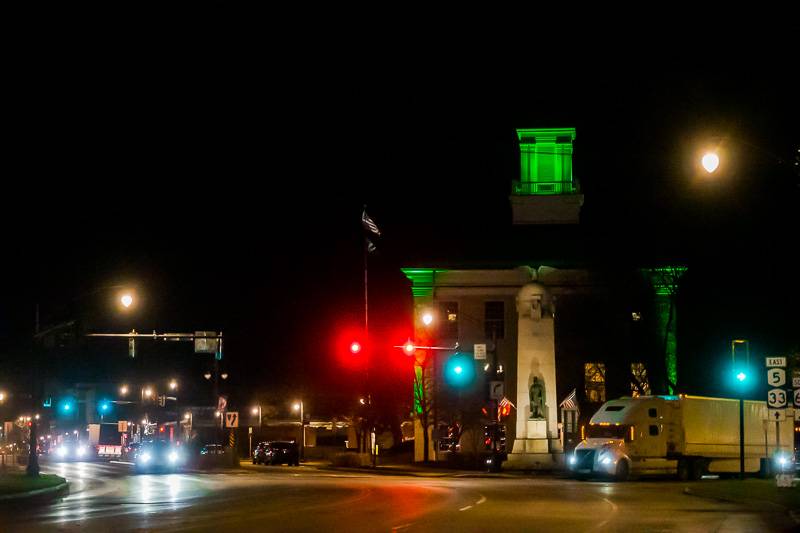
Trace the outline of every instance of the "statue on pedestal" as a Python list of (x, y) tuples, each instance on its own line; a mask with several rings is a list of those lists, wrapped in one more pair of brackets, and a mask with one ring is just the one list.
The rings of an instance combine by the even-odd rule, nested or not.
[(530, 401), (530, 408), (531, 412), (529, 420), (541, 420), (545, 419), (545, 397), (543, 384), (539, 382), (538, 378), (534, 377), (529, 391)]

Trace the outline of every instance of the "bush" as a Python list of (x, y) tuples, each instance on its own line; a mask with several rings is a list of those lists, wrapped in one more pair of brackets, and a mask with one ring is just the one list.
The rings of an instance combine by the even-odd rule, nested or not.
[(333, 456), (332, 461), (332, 465), (338, 467), (347, 467), (356, 468), (361, 467), (361, 456), (357, 453), (338, 453)]

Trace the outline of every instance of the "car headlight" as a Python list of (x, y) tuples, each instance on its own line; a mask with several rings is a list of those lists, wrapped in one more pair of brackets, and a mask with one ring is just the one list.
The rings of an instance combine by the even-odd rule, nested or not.
[(80, 447), (76, 449), (76, 455), (80, 457), (84, 456), (86, 452), (86, 449), (82, 447)]
[(176, 463), (179, 457), (177, 452), (175, 451), (173, 451), (169, 453), (168, 458), (171, 463)]
[(572, 454), (569, 458), (569, 464), (573, 464), (573, 465), (577, 463), (577, 460), (575, 456), (573, 455)]
[(142, 463), (146, 463), (150, 461), (151, 457), (150, 453), (146, 452), (140, 456), (140, 458)]
[(67, 452), (67, 450), (63, 447), (59, 448), (58, 448), (56, 452), (59, 457), (65, 457)]
[(612, 460), (608, 457), (604, 457), (601, 461), (602, 464), (606, 465), (611, 464)]

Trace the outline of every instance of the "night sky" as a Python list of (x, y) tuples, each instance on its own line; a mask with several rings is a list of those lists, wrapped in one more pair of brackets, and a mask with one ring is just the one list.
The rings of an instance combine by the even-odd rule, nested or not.
[[(799, 199), (796, 170), (790, 170), (799, 142), (797, 84), (769, 69), (704, 73), (681, 71), (578, 70), (573, 64), (563, 76), (438, 69), (431, 65), (377, 71), (323, 57), (297, 65), (235, 61), (223, 69), (201, 69), (198, 61), (66, 61), (56, 56), (49, 76), (18, 79), (6, 152), (13, 163), (5, 174), (0, 351), (9, 376), (23, 375), (37, 301), (44, 321), (62, 319), (78, 308), (103, 306), (100, 297), (74, 300), (79, 295), (113, 283), (134, 283), (143, 300), (135, 315), (122, 318), (95, 312), (97, 326), (113, 331), (222, 330), (227, 338), (225, 362), (232, 386), (248, 402), (252, 391), (286, 390), (348, 403), (357, 395), (357, 377), (340, 366), (334, 343), (341, 330), (358, 326), (363, 314), (362, 230), (359, 220), (363, 204), (384, 233), (370, 262), (372, 323), (383, 341), (408, 326), (412, 297), (399, 267), (436, 263), (499, 264), (537, 263), (642, 266), (678, 261), (690, 265), (681, 324), (689, 373), (702, 372), (704, 355), (724, 351), (732, 336), (751, 338), (755, 352), (780, 352), (800, 345), (796, 259)], [(515, 127), (576, 127), (574, 172), (586, 197), (580, 231), (511, 228), (510, 181), (519, 177)], [(739, 165), (718, 182), (699, 181), (692, 164), (693, 148), (710, 136), (724, 136)], [(189, 350), (153, 351), (150, 358), (202, 379)], [(126, 358), (125, 344), (102, 344), (108, 358)], [(107, 365), (94, 379), (114, 381), (114, 365)], [(393, 366), (383, 366), (379, 379), (391, 380)], [(375, 357), (396, 358), (394, 351), (382, 349)], [(765, 151), (785, 157), (783, 165)]]

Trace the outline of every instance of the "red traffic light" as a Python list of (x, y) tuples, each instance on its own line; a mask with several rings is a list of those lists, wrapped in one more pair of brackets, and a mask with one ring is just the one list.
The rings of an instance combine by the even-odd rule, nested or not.
[(362, 348), (362, 347), (361, 343), (357, 341), (353, 341), (350, 345), (349, 349), (352, 354), (357, 354), (361, 352)]
[(416, 350), (416, 348), (412, 341), (409, 339), (403, 346), (403, 352), (408, 356), (413, 355)]

